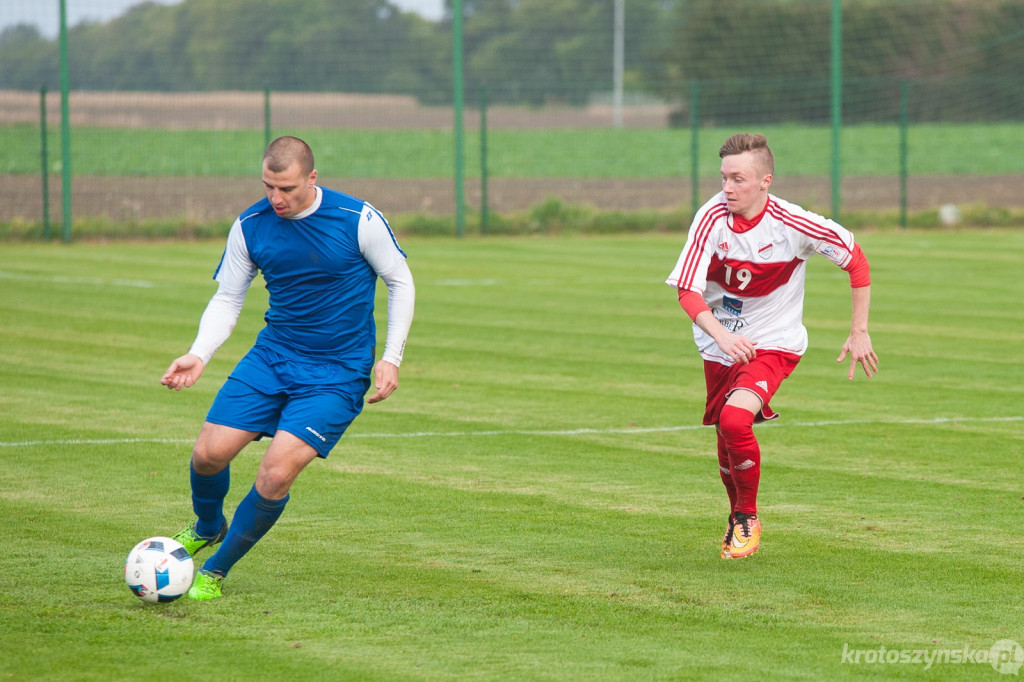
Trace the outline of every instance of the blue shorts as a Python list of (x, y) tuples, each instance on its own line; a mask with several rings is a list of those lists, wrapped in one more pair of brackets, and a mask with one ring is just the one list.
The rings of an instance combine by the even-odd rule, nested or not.
[(262, 346), (256, 346), (240, 361), (218, 393), (205, 419), (210, 422), (271, 437), (280, 429), (303, 440), (315, 449), (321, 458), (325, 458), (362, 409), (364, 396), (370, 385), (370, 376), (334, 363), (291, 359)]

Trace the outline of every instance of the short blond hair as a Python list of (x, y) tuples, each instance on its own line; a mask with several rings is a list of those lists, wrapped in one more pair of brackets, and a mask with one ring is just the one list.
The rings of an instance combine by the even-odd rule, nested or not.
[(768, 145), (766, 135), (755, 133), (738, 133), (729, 137), (719, 149), (719, 158), (750, 152), (756, 157), (763, 175), (774, 175), (775, 166), (774, 157)]
[(289, 136), (281, 136), (272, 141), (267, 147), (264, 154), (263, 162), (267, 169), (275, 173), (281, 173), (288, 169), (293, 163), (298, 162), (304, 175), (311, 174), (315, 167), (313, 153), (308, 144), (300, 138)]

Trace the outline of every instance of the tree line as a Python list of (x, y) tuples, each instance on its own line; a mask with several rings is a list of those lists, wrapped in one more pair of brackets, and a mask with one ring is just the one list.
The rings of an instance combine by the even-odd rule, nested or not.
[[(451, 14), (436, 22), (401, 10), (386, 0), (188, 0), (176, 5), (140, 4), (113, 21), (69, 27), (69, 78), (71, 89), (187, 91), (204, 90), (278, 90), (408, 94), (429, 105), (451, 102), (453, 67)], [(729, 122), (749, 118), (752, 111), (763, 121), (824, 120), (828, 117), (832, 3), (816, 0), (625, 0), (625, 82), (627, 91), (677, 103), (679, 123), (687, 119), (696, 82), (702, 119)], [(854, 120), (892, 119), (900, 105), (901, 82), (914, 82), (916, 118), (957, 118), (1020, 118), (1024, 88), (1024, 4), (1017, 0), (846, 0), (843, 4), (844, 103)], [(614, 0), (463, 0), (464, 72), (468, 99), (486, 85), (490, 102), (520, 105), (554, 102), (578, 105), (612, 88)], [(0, 32), (0, 88), (30, 90), (59, 85), (59, 46), (24, 24)]]

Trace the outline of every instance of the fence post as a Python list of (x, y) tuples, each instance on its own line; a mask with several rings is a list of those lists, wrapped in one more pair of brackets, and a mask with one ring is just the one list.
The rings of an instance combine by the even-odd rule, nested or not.
[(842, 0), (832, 0), (831, 43), (831, 91), (832, 149), (831, 187), (832, 201), (832, 220), (840, 222), (841, 196), (841, 143), (842, 121)]
[(485, 236), (488, 232), (489, 213), (488, 198), (488, 190), (487, 117), (488, 100), (487, 95), (487, 89), (485, 85), (481, 87), (480, 102), (480, 134), (481, 176), (481, 234)]
[(908, 129), (909, 81), (903, 80), (900, 85), (899, 129), (900, 183), (900, 228), (907, 229), (907, 198), (908, 158)]
[(61, 119), (62, 147), (62, 186), (63, 220), (63, 239), (66, 243), (71, 241), (72, 231), (72, 182), (71, 141), (69, 103), (69, 75), (66, 0), (60, 0), (60, 34), (59, 38), (60, 46)]
[(47, 90), (46, 86), (41, 86), (40, 92), (41, 149), (42, 191), (43, 213), (43, 236), (45, 241), (49, 241), (50, 235), (49, 196), (48, 143), (47, 113), (46, 100)]
[(271, 143), (271, 113), (270, 94), (271, 90), (269, 85), (264, 87), (264, 124), (265, 140), (264, 149)]
[(700, 189), (699, 134), (700, 127), (699, 122), (699, 80), (695, 79), (691, 82), (690, 106), (691, 146), (691, 172), (692, 210), (695, 216), (701, 205)]
[(624, 54), (625, 0), (614, 0), (613, 59), (613, 126), (617, 129), (623, 128), (623, 94)]
[(464, 188), (464, 142), (463, 119), (464, 92), (463, 71), (463, 5), (462, 0), (452, 0), (453, 64), (453, 102), (454, 106), (455, 186), (456, 236), (463, 236), (465, 225)]

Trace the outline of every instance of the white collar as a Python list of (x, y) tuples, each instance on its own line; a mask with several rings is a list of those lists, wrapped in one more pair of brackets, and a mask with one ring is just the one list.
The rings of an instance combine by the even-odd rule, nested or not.
[(321, 205), (323, 196), (321, 188), (318, 186), (314, 186), (316, 193), (315, 199), (309, 207), (298, 214), (289, 218), (294, 220), (306, 218), (320, 208)]

